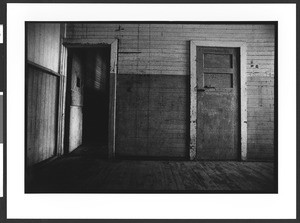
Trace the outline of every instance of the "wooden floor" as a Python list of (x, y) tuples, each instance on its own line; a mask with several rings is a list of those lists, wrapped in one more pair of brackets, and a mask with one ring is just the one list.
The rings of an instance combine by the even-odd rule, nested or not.
[(66, 157), (59, 158), (44, 166), (35, 171), (33, 180), (26, 185), (26, 193), (38, 193), (42, 192), (68, 193), (133, 192), (140, 193), (150, 192), (159, 193), (175, 193), (179, 192), (188, 193), (237, 193), (235, 192), (273, 193), (277, 191), (274, 176), (273, 162), (246, 162), (224, 161), (166, 161), (162, 160), (158, 161), (144, 160), (107, 160), (94, 148), (81, 147)]

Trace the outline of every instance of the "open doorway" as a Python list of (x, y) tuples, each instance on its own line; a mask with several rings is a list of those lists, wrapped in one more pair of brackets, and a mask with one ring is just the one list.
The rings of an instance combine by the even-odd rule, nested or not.
[(110, 62), (110, 47), (84, 48), (69, 48), (68, 53), (67, 78), (66, 101), (66, 114), (65, 137), (65, 154), (72, 152), (81, 154), (82, 152), (92, 154), (98, 153), (106, 157), (108, 153), (109, 97), (109, 84)]

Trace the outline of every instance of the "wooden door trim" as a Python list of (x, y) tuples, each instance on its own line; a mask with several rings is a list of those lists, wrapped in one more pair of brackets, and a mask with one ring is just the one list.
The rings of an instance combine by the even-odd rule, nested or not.
[(109, 112), (108, 141), (108, 154), (110, 158), (114, 158), (115, 157), (115, 153), (116, 147), (115, 149), (116, 133), (116, 95), (117, 87), (118, 57), (118, 39), (116, 39), (109, 45), (111, 45), (110, 72), (109, 84), (110, 82), (109, 89)]
[(59, 103), (58, 108), (58, 112), (57, 133), (57, 147), (56, 156), (58, 156), (63, 155), (64, 147), (65, 119), (65, 107), (66, 93), (66, 89), (67, 65), (67, 61), (68, 53), (67, 48), (63, 45), (63, 41), (66, 36), (66, 23), (61, 23), (60, 28), (60, 47), (59, 64), (58, 71), (60, 75), (59, 84), (59, 96), (58, 103)]
[(115, 155), (115, 145), (116, 131), (115, 127), (116, 119), (116, 96), (118, 64), (118, 39), (112, 39), (102, 40), (97, 43), (93, 43), (89, 44), (81, 41), (77, 42), (69, 42), (64, 35), (64, 40), (62, 45), (64, 49), (62, 59), (61, 57), (62, 63), (62, 72), (64, 73), (63, 92), (62, 104), (63, 106), (62, 120), (61, 144), (60, 155), (62, 155), (64, 150), (64, 137), (65, 139), (64, 133), (65, 125), (64, 127), (65, 119), (65, 114), (66, 110), (65, 106), (66, 98), (67, 63), (68, 49), (73, 48), (95, 48), (111, 46), (111, 53), (109, 83), (109, 110), (108, 143), (108, 154), (112, 159)]
[(190, 160), (193, 160), (196, 156), (196, 149), (197, 113), (197, 87), (196, 64), (196, 60), (197, 52), (196, 50), (197, 46), (210, 47), (224, 47), (239, 48), (240, 56), (240, 118), (240, 130), (241, 132), (240, 137), (241, 155), (240, 153), (241, 160), (247, 160), (247, 88), (246, 84), (247, 78), (247, 73), (246, 67), (247, 63), (246, 48), (246, 42), (212, 41), (190, 41), (190, 133), (189, 156)]

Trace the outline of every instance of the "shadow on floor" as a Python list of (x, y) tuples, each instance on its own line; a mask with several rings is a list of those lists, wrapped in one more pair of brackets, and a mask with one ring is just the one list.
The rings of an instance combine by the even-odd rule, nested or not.
[(67, 156), (61, 157), (35, 170), (33, 180), (26, 187), (26, 193), (249, 193), (276, 193), (277, 189), (274, 179), (274, 166), (272, 162), (249, 162), (227, 161), (186, 161), (146, 160), (122, 160), (120, 159), (108, 160), (105, 147), (91, 146), (82, 146), (75, 150)]

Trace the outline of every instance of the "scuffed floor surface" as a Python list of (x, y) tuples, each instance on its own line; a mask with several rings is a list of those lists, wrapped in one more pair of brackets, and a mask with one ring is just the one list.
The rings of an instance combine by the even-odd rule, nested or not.
[(26, 187), (26, 193), (72, 193), (131, 192), (143, 193), (147, 192), (162, 193), (224, 193), (243, 193), (247, 192), (262, 193), (273, 193), (277, 191), (274, 176), (274, 168), (272, 162), (262, 162), (204, 161), (169, 161), (129, 160), (108, 160), (103, 158), (94, 150), (86, 150), (86, 148), (79, 148), (68, 156), (57, 159), (42, 167), (34, 173), (34, 178)]

